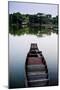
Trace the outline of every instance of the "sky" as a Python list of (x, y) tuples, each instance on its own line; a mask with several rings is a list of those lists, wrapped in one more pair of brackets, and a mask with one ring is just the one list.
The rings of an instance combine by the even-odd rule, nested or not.
[(54, 16), (58, 15), (58, 5), (56, 4), (41, 4), (33, 3), (19, 2), (10, 1), (9, 4), (9, 13), (21, 12), (19, 13), (24, 14), (37, 14), (39, 11), (39, 13), (50, 14), (54, 17)]

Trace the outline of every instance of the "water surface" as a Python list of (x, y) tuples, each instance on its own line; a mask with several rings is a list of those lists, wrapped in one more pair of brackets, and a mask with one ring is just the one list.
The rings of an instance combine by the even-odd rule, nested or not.
[(10, 33), (9, 36), (9, 67), (10, 77), (11, 87), (25, 87), (25, 80), (24, 82), (25, 78), (25, 63), (27, 54), (30, 48), (31, 43), (37, 43), (37, 45), (40, 51), (42, 51), (43, 54), (45, 58), (47, 64), (48, 70), (49, 85), (56, 85), (57, 83), (58, 75), (57, 71), (58, 72), (57, 68), (58, 66), (58, 44), (57, 45), (58, 41), (58, 34), (51, 32), (49, 32), (41, 34), (37, 33), (38, 34), (34, 33), (35, 34), (31, 33), (29, 34), (28, 32), (26, 33), (16, 35), (18, 34), (14, 34)]

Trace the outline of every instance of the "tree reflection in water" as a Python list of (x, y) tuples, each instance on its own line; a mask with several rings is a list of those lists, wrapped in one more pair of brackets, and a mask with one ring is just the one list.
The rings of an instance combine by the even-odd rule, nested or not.
[(15, 36), (16, 35), (20, 36), (21, 35), (28, 34), (35, 35), (39, 37), (42, 37), (44, 35), (51, 35), (52, 32), (58, 34), (58, 30), (46, 29), (44, 28), (40, 29), (40, 27), (32, 27), (26, 26), (22, 27), (21, 26), (19, 30), (17, 26), (12, 26), (14, 27), (9, 27), (9, 33)]

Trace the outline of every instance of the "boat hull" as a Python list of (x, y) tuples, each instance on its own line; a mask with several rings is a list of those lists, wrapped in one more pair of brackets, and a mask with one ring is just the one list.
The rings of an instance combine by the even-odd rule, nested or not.
[(48, 80), (49, 82), (48, 77), (48, 71), (46, 61), (43, 55), (42, 54), (41, 50), (40, 52), (37, 46), (37, 44), (31, 44), (30, 50), (27, 55), (25, 66), (26, 75), (25, 84), (26, 82), (25, 86), (28, 87), (34, 87), (47, 86), (48, 84)]

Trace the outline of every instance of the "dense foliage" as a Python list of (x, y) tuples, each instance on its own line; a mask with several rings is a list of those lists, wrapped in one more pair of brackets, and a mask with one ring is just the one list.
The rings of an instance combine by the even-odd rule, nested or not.
[[(49, 14), (46, 15), (46, 14), (43, 14), (43, 13), (37, 13), (38, 14), (30, 15), (30, 14), (22, 14), (18, 12), (17, 13), (9, 14), (9, 32), (11, 32), (12, 33), (15, 32), (15, 33), (18, 31), (18, 34), (20, 32), (20, 33), (24, 33), (24, 32), (31, 33), (33, 32), (33, 33), (37, 33), (42, 30), (43, 31), (43, 28), (45, 31), (44, 32), (46, 31), (46, 28), (55, 28), (56, 30), (58, 30), (58, 16), (55, 17), (52, 17), (52, 15)], [(35, 30), (35, 28), (38, 28), (38, 30), (37, 29)], [(25, 27), (28, 29), (25, 29)], [(23, 28), (22, 30), (20, 29)], [(38, 31), (38, 30), (40, 30)], [(20, 30), (20, 31), (19, 30)], [(23, 31), (22, 31), (23, 30)]]

